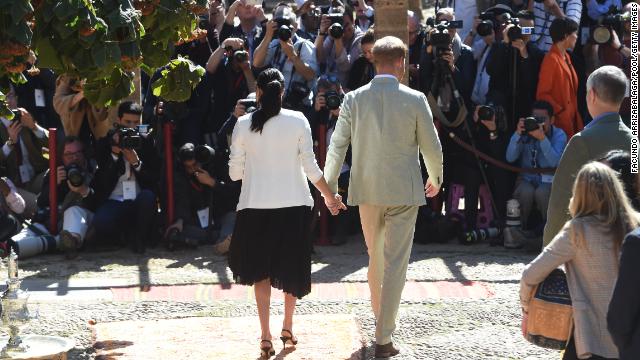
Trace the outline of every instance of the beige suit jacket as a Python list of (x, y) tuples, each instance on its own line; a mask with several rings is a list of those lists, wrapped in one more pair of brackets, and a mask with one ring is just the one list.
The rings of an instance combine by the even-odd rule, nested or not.
[(356, 206), (361, 204), (387, 206), (422, 205), (426, 203), (418, 152), (422, 153), (433, 186), (440, 187), (443, 179), (442, 148), (433, 123), (432, 114), (424, 94), (399, 83), (397, 79), (390, 77), (376, 77), (369, 84), (347, 94), (342, 105), (336, 128), (332, 136), (325, 166), (325, 177), (331, 189), (337, 193), (337, 182), (349, 145), (352, 145), (352, 160), (350, 177), (348, 204)]

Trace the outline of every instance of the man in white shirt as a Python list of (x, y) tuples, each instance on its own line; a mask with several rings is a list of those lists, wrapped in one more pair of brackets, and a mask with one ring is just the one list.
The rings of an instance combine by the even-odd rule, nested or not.
[(0, 117), (0, 143), (3, 144), (0, 150), (0, 162), (4, 164), (8, 176), (16, 186), (20, 194), (26, 201), (25, 217), (29, 218), (36, 212), (36, 198), (41, 189), (45, 171), (48, 167), (48, 160), (44, 158), (42, 148), (48, 147), (48, 131), (39, 126), (31, 115), (24, 108), (17, 108), (17, 98), (12, 87), (7, 96), (8, 106), (14, 110), (14, 118), (10, 120), (4, 117)]
[(553, 44), (549, 30), (552, 23), (556, 18), (561, 18), (566, 17), (580, 24), (582, 9), (582, 0), (545, 0), (542, 2), (534, 2), (533, 9), (535, 20), (534, 34), (531, 37), (531, 41), (536, 47), (547, 53)]

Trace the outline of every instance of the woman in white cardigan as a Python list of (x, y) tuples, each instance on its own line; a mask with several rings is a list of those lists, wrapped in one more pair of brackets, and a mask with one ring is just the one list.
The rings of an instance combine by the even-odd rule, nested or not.
[(640, 215), (633, 209), (615, 172), (600, 162), (591, 162), (583, 167), (576, 177), (569, 209), (572, 219), (566, 223), (562, 230), (535, 260), (525, 268), (520, 284), (520, 298), (523, 311), (527, 311), (533, 288), (547, 277), (549, 273), (561, 265), (565, 265), (568, 285), (572, 301), (574, 324), (573, 335), (565, 351), (563, 359), (618, 359), (618, 351), (607, 328), (607, 312), (617, 277), (621, 244), (625, 236), (640, 224)]
[(237, 284), (254, 285), (261, 330), (261, 357), (266, 358), (275, 355), (269, 325), (269, 313), (271, 286), (280, 289), (285, 293), (285, 315), (280, 338), (284, 345), (297, 345), (297, 339), (291, 332), (296, 299), (307, 295), (311, 289), (311, 247), (310, 231), (311, 209), (314, 203), (308, 184), (307, 179), (318, 188), (332, 214), (337, 214), (340, 209), (346, 209), (340, 196), (331, 192), (315, 160), (310, 125), (302, 113), (281, 108), (284, 91), (284, 76), (276, 69), (266, 69), (257, 77), (257, 94), (259, 109), (254, 113), (241, 117), (235, 126), (232, 137), (229, 170), (232, 181), (243, 180), (236, 222), (229, 253), (229, 265)]

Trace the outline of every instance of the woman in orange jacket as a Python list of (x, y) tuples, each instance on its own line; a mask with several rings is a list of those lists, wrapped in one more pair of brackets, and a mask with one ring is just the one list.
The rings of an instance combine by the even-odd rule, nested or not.
[(578, 77), (566, 49), (574, 49), (577, 40), (578, 24), (573, 20), (566, 18), (557, 18), (552, 23), (549, 29), (550, 35), (554, 44), (544, 58), (541, 67), (536, 97), (540, 100), (544, 100), (553, 105), (555, 116), (555, 126), (560, 127), (570, 138), (584, 127), (583, 121), (578, 109), (577, 91), (578, 87)]

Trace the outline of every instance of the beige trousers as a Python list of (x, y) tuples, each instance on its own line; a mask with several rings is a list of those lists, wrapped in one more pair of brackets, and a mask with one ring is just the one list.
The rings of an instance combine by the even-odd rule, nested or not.
[(392, 334), (396, 326), (396, 318), (406, 278), (406, 273), (410, 255), (418, 210), (418, 206), (385, 206), (359, 205), (361, 222), (369, 256), (368, 279), (371, 295), (371, 305), (376, 318), (376, 344), (384, 345), (392, 341)]

